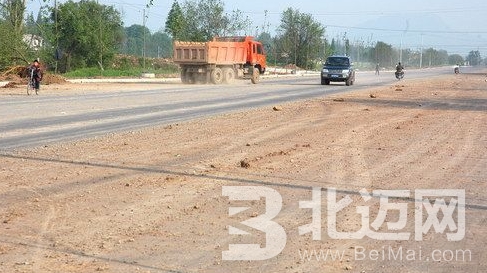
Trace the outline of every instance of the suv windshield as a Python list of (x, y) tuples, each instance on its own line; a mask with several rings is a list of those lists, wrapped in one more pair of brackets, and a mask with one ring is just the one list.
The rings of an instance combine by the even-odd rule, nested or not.
[(326, 61), (325, 65), (330, 66), (347, 66), (349, 65), (349, 61), (348, 58), (342, 58), (336, 57), (338, 58), (328, 58)]

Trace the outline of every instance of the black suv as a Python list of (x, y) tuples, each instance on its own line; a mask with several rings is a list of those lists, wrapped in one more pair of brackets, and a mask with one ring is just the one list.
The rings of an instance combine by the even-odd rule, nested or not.
[(329, 85), (331, 81), (336, 82), (345, 82), (346, 86), (353, 85), (355, 79), (355, 72), (353, 68), (352, 63), (349, 57), (345, 56), (331, 56), (327, 58), (327, 59), (322, 69), (321, 74), (321, 85)]

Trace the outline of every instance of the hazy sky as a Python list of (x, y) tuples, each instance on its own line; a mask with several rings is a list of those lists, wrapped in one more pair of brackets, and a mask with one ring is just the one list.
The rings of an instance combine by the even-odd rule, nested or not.
[[(374, 0), (365, 1), (351, 0), (330, 1), (302, 0), (298, 1), (276, 0), (223, 0), (227, 12), (238, 9), (251, 19), (254, 23), (252, 29), (247, 30), (253, 35), (257, 31), (261, 31), (265, 21), (273, 34), (280, 23), (280, 17), (283, 11), (290, 7), (297, 9), (301, 12), (310, 14), (326, 27), (326, 33), (329, 38), (347, 32), (351, 40), (362, 40), (384, 41), (397, 46), (404, 37), (409, 36), (408, 41), (404, 43), (405, 47), (417, 47), (423, 43), (427, 47), (433, 47), (439, 49), (456, 46), (452, 53), (467, 53), (471, 50), (480, 50), (483, 56), (487, 56), (487, 1), (483, 0), (410, 0), (406, 1)], [(143, 23), (143, 12), (145, 5), (145, 1), (131, 0), (99, 0), (100, 3), (114, 6), (122, 13), (125, 26)], [(154, 0), (154, 5), (147, 10), (147, 16), (146, 26), (153, 32), (164, 28), (165, 20), (173, 0)], [(391, 25), (380, 27), (370, 27), (378, 18), (396, 16), (401, 23), (400, 27)], [(444, 25), (440, 27), (436, 25), (425, 26), (421, 29), (414, 24), (414, 20), (424, 22), (429, 17), (441, 20)], [(36, 13), (43, 0), (34, 0), (28, 3), (28, 9)], [(54, 5), (54, 0), (49, 0), (48, 5)], [(357, 37), (352, 37), (354, 32), (360, 32)], [(420, 33), (420, 31), (427, 30), (430, 32)], [(60, 4), (66, 1), (58, 0)], [(185, 0), (179, 0), (180, 4)], [(427, 39), (435, 36), (435, 39)]]

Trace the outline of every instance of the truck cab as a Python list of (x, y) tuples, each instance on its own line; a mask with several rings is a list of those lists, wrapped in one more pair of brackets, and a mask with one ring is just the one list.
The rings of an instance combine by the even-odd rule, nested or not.
[(265, 73), (266, 67), (266, 58), (263, 45), (259, 42), (253, 40), (248, 43), (250, 43), (248, 57), (248, 64), (253, 66), (259, 69), (260, 74), (261, 74)]
[(258, 68), (260, 75), (264, 73), (266, 69), (266, 57), (263, 44), (261, 42), (254, 40), (254, 37), (250, 36), (232, 36), (230, 37), (215, 37), (214, 40), (216, 42), (224, 42), (245, 43), (246, 52), (246, 65), (253, 67)]

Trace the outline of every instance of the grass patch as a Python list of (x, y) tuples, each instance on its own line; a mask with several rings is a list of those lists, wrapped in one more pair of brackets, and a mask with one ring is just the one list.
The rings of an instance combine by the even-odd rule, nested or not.
[(102, 71), (98, 68), (85, 68), (79, 69), (65, 73), (63, 76), (67, 78), (92, 78), (105, 77), (109, 78), (126, 77), (140, 77), (142, 73), (153, 73), (157, 75), (157, 77), (164, 77), (171, 76), (178, 73), (178, 69), (177, 66), (169, 66), (162, 69), (158, 69), (156, 70), (152, 69), (148, 69), (144, 70), (142, 68), (124, 69), (125, 70), (117, 69), (106, 69)]

